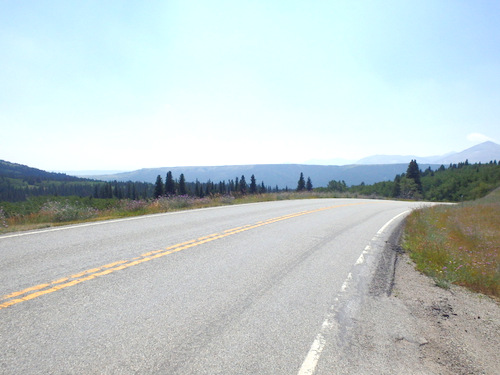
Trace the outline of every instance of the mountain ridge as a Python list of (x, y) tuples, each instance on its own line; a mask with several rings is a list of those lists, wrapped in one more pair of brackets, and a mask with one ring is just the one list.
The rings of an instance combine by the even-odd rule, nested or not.
[(363, 158), (357, 161), (355, 164), (391, 164), (408, 162), (412, 160), (416, 160), (420, 163), (441, 164), (445, 164), (465, 162), (466, 159), (471, 163), (486, 163), (493, 160), (500, 160), (500, 145), (491, 141), (487, 141), (458, 152), (451, 152), (443, 155), (427, 156), (403, 155), (374, 155)]
[(445, 164), (464, 162), (467, 160), (471, 163), (480, 162), (488, 162), (492, 160), (500, 160), (500, 145), (493, 142), (487, 141), (462, 151), (433, 157), (402, 156), (394, 155), (385, 155), (399, 162), (387, 162), (387, 159), (374, 159), (370, 162), (342, 165), (280, 164), (260, 164), (238, 165), (145, 168), (134, 171), (105, 175), (86, 176), (93, 178), (110, 181), (114, 180), (121, 181), (142, 181), (154, 183), (158, 175), (164, 177), (170, 170), (175, 178), (179, 178), (180, 174), (184, 174), (186, 181), (196, 181), (205, 182), (209, 180), (215, 182), (240, 178), (243, 174), (247, 180), (253, 174), (259, 182), (264, 182), (266, 186), (286, 188), (295, 189), (301, 172), (306, 178), (310, 177), (315, 187), (327, 186), (328, 182), (334, 180), (344, 180), (347, 185), (370, 184), (382, 181), (393, 180), (396, 175), (405, 173), (409, 162), (416, 159), (421, 170), (429, 168), (436, 169)]
[[(429, 168), (436, 169), (443, 165), (468, 161), (471, 163), (482, 162), (486, 163), (492, 160), (500, 160), (500, 145), (489, 141), (472, 147), (461, 152), (434, 157), (421, 158), (414, 156), (399, 156), (405, 160), (399, 163), (387, 163), (388, 157), (392, 157), (394, 161), (399, 161), (398, 156), (383, 155), (378, 155), (379, 159), (372, 159), (372, 163), (342, 165), (280, 164), (262, 164), (240, 165), (145, 168), (133, 171), (107, 174), (85, 175), (75, 175), (86, 180), (91, 179), (103, 181), (137, 181), (154, 183), (158, 175), (163, 177), (171, 170), (175, 179), (179, 178), (183, 173), (187, 182), (199, 181), (204, 182), (210, 181), (215, 182), (233, 180), (242, 176), (249, 180), (251, 175), (255, 176), (259, 184), (263, 181), (266, 186), (284, 188), (295, 189), (301, 172), (306, 178), (310, 177), (315, 187), (327, 186), (330, 181), (345, 181), (347, 185), (371, 184), (382, 181), (393, 180), (396, 175), (405, 173), (409, 162), (414, 159), (418, 161), (421, 171)], [(59, 173), (52, 173), (18, 164), (3, 161), (2, 175), (6, 177), (19, 178), (24, 172), (42, 179), (71, 180), (79, 180), (76, 176)], [(385, 163), (373, 163), (374, 160), (387, 162)]]
[[(377, 182), (391, 180), (398, 174), (405, 173), (409, 163), (400, 164), (331, 166), (298, 164), (266, 164), (244, 165), (212, 166), (180, 167), (145, 168), (135, 171), (110, 175), (94, 176), (102, 180), (109, 181), (142, 181), (154, 183), (158, 175), (164, 177), (168, 171), (172, 172), (174, 179), (178, 179), (181, 173), (185, 176), (186, 181), (194, 182), (196, 180), (203, 182), (211, 181), (215, 182), (233, 180), (244, 175), (248, 182), (251, 175), (255, 176), (259, 184), (263, 181), (266, 186), (295, 189), (301, 173), (303, 173), (305, 178), (310, 177), (314, 187), (322, 187), (327, 186), (329, 181), (336, 180), (344, 180), (347, 185), (370, 184)], [(434, 164), (420, 164), (420, 169), (437, 169), (440, 165)]]

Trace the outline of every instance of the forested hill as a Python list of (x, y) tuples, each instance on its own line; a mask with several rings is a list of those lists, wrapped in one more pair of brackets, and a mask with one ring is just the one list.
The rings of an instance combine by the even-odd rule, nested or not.
[(71, 176), (61, 173), (53, 173), (30, 167), (23, 165), (0, 160), (0, 201), (8, 201), (13, 202), (18, 201), (22, 201), (31, 196), (54, 195), (67, 196), (71, 195), (84, 196), (91, 195), (94, 190), (94, 185), (99, 182), (88, 179)]
[[(349, 185), (356, 185), (361, 183), (370, 184), (381, 181), (392, 180), (394, 176), (405, 172), (409, 163), (400, 164), (373, 165), (355, 165), (335, 166), (291, 164), (268, 164), (246, 165), (211, 166), (171, 167), (141, 169), (134, 171), (109, 175), (91, 176), (106, 181), (141, 181), (154, 183), (158, 175), (165, 176), (167, 172), (171, 171), (176, 179), (183, 173), (187, 181), (227, 181), (243, 175), (247, 178), (254, 174), (258, 181), (262, 181), (268, 186), (295, 189), (299, 175), (303, 173), (305, 177), (310, 177), (314, 187), (326, 187), (331, 180), (343, 180)], [(422, 164), (421, 168), (428, 168), (437, 169), (441, 165)]]
[(86, 178), (81, 178), (67, 175), (63, 173), (53, 173), (19, 164), (8, 162), (9, 161), (0, 160), (0, 177), (16, 179), (21, 179), (25, 180), (29, 182), (35, 181), (39, 182), (44, 181), (91, 181)]
[(0, 159), (0, 201), (13, 202), (23, 201), (31, 197), (44, 196), (72, 196), (102, 198), (125, 198), (134, 199), (151, 197), (153, 192), (154, 184), (139, 182), (107, 182), (86, 178), (81, 178), (68, 175), (61, 173), (53, 173), (6, 161)]

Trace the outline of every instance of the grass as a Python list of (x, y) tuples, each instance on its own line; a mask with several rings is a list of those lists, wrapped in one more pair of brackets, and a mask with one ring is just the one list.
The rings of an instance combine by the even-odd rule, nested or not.
[(217, 195), (201, 198), (182, 196), (162, 197), (158, 199), (142, 200), (95, 199), (91, 198), (67, 197), (40, 197), (17, 203), (1, 203), (0, 210), (0, 234), (10, 232), (44, 228), (54, 226), (93, 221), (114, 219), (135, 216), (192, 209), (230, 205), (280, 200), (346, 197), (346, 194), (318, 192), (285, 192), (251, 195), (234, 196), (230, 195)]
[(462, 285), (474, 291), (500, 298), (500, 188), (485, 197), (478, 200), (457, 205), (440, 205), (416, 210), (408, 217), (405, 229), (404, 246), (416, 264), (417, 269), (433, 278), (438, 286), (446, 288), (451, 284)]

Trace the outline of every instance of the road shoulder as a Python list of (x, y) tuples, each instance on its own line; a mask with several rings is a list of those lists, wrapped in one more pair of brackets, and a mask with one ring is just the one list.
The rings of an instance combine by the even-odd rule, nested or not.
[(372, 279), (368, 292), (363, 298), (363, 302), (350, 328), (345, 330), (346, 338), (343, 345), (338, 345), (340, 363), (329, 365), (340, 373), (373, 374), (440, 374), (444, 375), (469, 374), (498, 374), (500, 364), (500, 303), (486, 296), (471, 292), (464, 288), (453, 285), (448, 290), (437, 287), (432, 279), (418, 272), (408, 255), (401, 252), (400, 241), (403, 226), (399, 225), (392, 233), (385, 245)]
[(497, 374), (500, 367), (500, 308), (498, 302), (486, 296), (471, 292), (464, 288), (453, 285), (448, 290), (437, 287), (431, 278), (425, 276), (415, 270), (414, 264), (406, 254), (400, 254), (396, 263), (394, 285), (392, 296), (401, 302), (411, 315), (421, 337), (423, 341), (419, 348), (422, 361), (425, 367), (434, 369), (441, 374)]

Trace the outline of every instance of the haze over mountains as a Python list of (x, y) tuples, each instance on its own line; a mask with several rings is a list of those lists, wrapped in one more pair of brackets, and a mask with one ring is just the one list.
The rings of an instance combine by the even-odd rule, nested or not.
[(355, 164), (385, 164), (404, 163), (414, 159), (420, 163), (439, 164), (445, 165), (452, 163), (459, 163), (467, 160), (471, 163), (486, 163), (493, 160), (500, 160), (500, 145), (490, 141), (487, 141), (467, 149), (460, 152), (453, 152), (443, 155), (421, 157), (423, 156), (407, 155), (377, 155), (366, 157), (357, 161)]
[[(398, 174), (406, 172), (408, 164), (412, 159), (416, 159), (421, 170), (430, 167), (435, 170), (442, 164), (459, 163), (467, 160), (471, 163), (481, 162), (486, 163), (493, 160), (500, 160), (500, 145), (493, 142), (488, 141), (462, 151), (439, 156), (421, 157), (410, 155), (379, 155), (363, 158), (354, 164), (346, 165), (277, 164), (209, 166), (146, 168), (134, 171), (109, 174), (96, 174), (92, 176), (86, 175), (85, 176), (102, 180), (133, 181), (142, 181), (154, 183), (158, 174), (164, 178), (169, 170), (177, 180), (182, 172), (187, 181), (196, 181), (205, 182), (209, 180), (215, 182), (239, 178), (244, 175), (248, 181), (253, 173), (259, 184), (262, 180), (266, 186), (295, 189), (301, 172), (306, 178), (310, 177), (315, 187), (326, 186), (330, 180), (344, 180), (347, 185), (356, 185), (362, 183), (370, 184), (381, 181), (392, 180)], [(77, 172), (67, 172), (71, 174), (84, 175)]]

